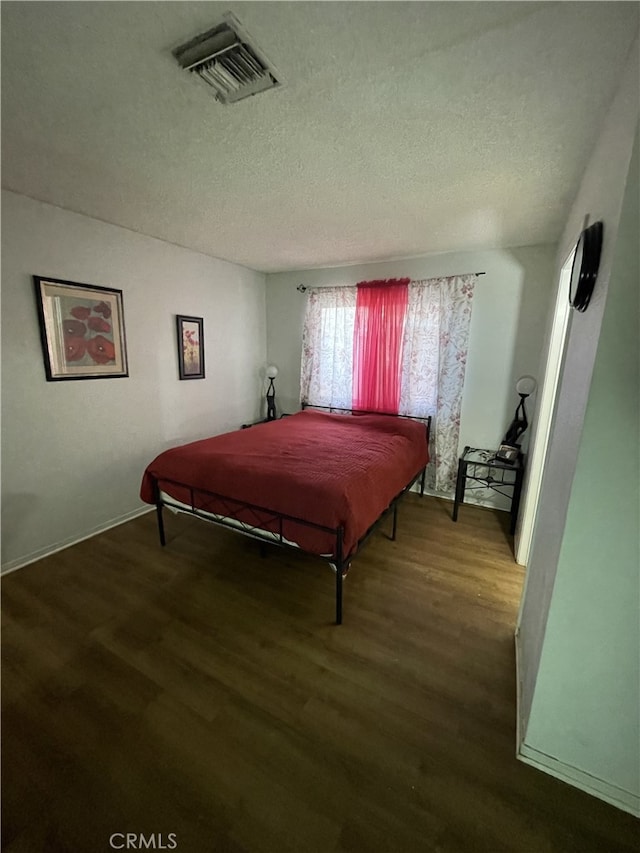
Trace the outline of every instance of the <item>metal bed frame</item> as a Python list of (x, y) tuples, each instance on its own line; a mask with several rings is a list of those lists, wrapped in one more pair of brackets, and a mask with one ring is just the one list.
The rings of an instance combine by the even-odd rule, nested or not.
[[(160, 543), (164, 547), (166, 543), (163, 514), (164, 507), (195, 516), (260, 541), (314, 556), (327, 562), (335, 569), (336, 579), (335, 601), (336, 625), (342, 624), (343, 597), (343, 583), (353, 558), (362, 546), (389, 515), (393, 513), (391, 540), (396, 540), (398, 504), (402, 497), (420, 480), (420, 496), (424, 494), (426, 466), (415, 474), (405, 486), (389, 503), (377, 519), (362, 536), (348, 554), (343, 553), (344, 529), (342, 525), (335, 528), (325, 526), (254, 504), (242, 501), (165, 478), (154, 478), (155, 503)], [(335, 538), (333, 555), (320, 555), (310, 552), (287, 540), (283, 534), (283, 522), (293, 522), (309, 528), (332, 534)], [(190, 497), (190, 507), (162, 498), (162, 484), (172, 485), (188, 490)], [(322, 409), (348, 414), (387, 414), (340, 408), (315, 406), (303, 402), (302, 408)], [(394, 417), (405, 417), (425, 423), (428, 444), (432, 417), (425, 418), (388, 414)], [(196, 502), (206, 504), (208, 500), (215, 501), (215, 509), (210, 513), (196, 506)], [(265, 530), (265, 525), (274, 525), (278, 528), (276, 533)], [(246, 521), (247, 514), (254, 517), (252, 521)]]

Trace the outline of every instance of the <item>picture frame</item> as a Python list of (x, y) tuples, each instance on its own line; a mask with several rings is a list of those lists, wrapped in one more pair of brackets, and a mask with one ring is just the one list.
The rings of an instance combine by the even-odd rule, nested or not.
[(177, 333), (179, 376), (180, 380), (195, 379), (205, 379), (203, 318), (183, 315), (177, 315)]
[(122, 290), (33, 275), (46, 380), (57, 381), (128, 377), (128, 367)]

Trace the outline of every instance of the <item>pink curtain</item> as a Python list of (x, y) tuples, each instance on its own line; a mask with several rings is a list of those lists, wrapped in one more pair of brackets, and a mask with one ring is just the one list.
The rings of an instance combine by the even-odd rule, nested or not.
[(398, 414), (400, 400), (402, 356), (405, 322), (408, 300), (409, 278), (357, 283), (357, 290), (353, 353), (352, 408)]

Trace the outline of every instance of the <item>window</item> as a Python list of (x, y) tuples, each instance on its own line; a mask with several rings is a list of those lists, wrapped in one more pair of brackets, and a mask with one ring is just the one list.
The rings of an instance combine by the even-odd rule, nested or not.
[[(432, 418), (431, 460), (427, 472), (427, 483), (431, 491), (450, 495), (454, 490), (462, 396), (475, 277), (471, 275), (408, 282), (407, 301), (400, 336), (387, 334), (388, 328), (377, 333), (385, 336), (385, 346), (376, 351), (387, 366), (396, 359), (399, 366), (399, 413)], [(358, 304), (357, 287), (328, 287), (309, 290), (304, 326), (301, 371), (301, 399), (308, 404), (348, 409), (364, 407), (354, 404), (354, 347), (358, 346), (356, 338), (357, 313), (363, 306)], [(384, 348), (397, 338), (399, 350), (392, 356)], [(384, 324), (388, 315), (382, 310), (378, 319)]]

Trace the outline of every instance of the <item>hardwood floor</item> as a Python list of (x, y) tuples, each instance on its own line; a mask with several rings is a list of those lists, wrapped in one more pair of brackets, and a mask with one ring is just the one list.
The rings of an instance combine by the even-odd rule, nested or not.
[(333, 576), (323, 562), (274, 548), (262, 559), (255, 542), (195, 520), (166, 514), (167, 548), (160, 549), (152, 513), (6, 576), (3, 582), (3, 850), (13, 853), (126, 850), (124, 833), (141, 833), (157, 847), (193, 852), (346, 853), (436, 851), (532, 851), (638, 851), (638, 821), (614, 808), (515, 760), (515, 685), (513, 632), (524, 574), (512, 558), (507, 515), (464, 505), (457, 525), (450, 521), (451, 504), (410, 494), (401, 506), (397, 542), (377, 532), (354, 563), (345, 584), (344, 625), (334, 626)]

